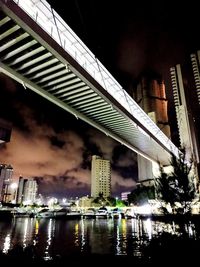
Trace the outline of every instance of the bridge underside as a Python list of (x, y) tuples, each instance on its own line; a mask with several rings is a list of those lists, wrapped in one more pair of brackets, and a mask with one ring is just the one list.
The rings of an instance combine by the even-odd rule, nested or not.
[(156, 137), (146, 130), (142, 124), (129, 113), (110, 95), (88, 73), (85, 69), (80, 66), (76, 61), (43, 30), (24, 12), (14, 3), (8, 8), (3, 5), (0, 11), (0, 40), (1, 44), (0, 51), (0, 70), (7, 75), (8, 75), (33, 91), (81, 119), (148, 159), (155, 161), (159, 161), (164, 164), (168, 164), (169, 156), (169, 152)]

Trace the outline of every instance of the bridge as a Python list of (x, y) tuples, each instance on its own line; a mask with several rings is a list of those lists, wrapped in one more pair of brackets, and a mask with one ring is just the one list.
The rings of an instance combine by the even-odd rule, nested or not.
[(169, 164), (170, 151), (177, 156), (178, 154), (178, 149), (165, 135), (141, 108), (137, 104), (115, 79), (58, 14), (51, 7), (45, 0), (0, 0), (1, 7), (0, 10), (0, 71), (14, 79), (20, 83), (26, 88), (28, 88), (72, 114), (76, 117), (88, 123), (147, 159), (155, 162), (159, 161), (163, 164)]

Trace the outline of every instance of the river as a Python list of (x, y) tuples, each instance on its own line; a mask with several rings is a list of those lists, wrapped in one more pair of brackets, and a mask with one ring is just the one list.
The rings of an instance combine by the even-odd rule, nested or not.
[[(174, 224), (168, 224), (155, 222), (148, 219), (141, 220), (137, 219), (83, 219), (77, 220), (73, 219), (69, 220), (54, 219), (48, 218), (13, 218), (12, 220), (0, 221), (0, 250), (6, 253), (15, 246), (19, 245), (24, 248), (30, 245), (34, 245), (38, 255), (47, 260), (57, 255), (62, 256), (72, 255), (77, 253), (82, 254), (87, 253), (96, 254), (131, 255), (140, 257), (142, 252), (142, 248), (155, 236), (164, 231), (171, 233), (178, 234), (178, 225)], [(193, 236), (195, 233), (193, 225), (188, 228), (189, 235)]]

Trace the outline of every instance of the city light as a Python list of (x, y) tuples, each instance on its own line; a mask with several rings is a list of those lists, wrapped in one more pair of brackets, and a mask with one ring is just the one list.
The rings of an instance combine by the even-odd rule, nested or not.
[(18, 185), (17, 183), (13, 183), (10, 185), (11, 189), (17, 189)]
[(55, 204), (59, 203), (58, 202), (58, 199), (54, 197), (53, 197), (51, 198), (50, 198), (47, 204), (48, 204), (49, 208), (54, 208)]

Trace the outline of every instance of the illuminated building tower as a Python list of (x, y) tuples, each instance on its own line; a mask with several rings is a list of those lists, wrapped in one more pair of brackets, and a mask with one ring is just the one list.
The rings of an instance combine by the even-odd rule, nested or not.
[(17, 204), (21, 204), (23, 201), (23, 191), (25, 178), (24, 180), (23, 177), (20, 176), (19, 178), (18, 187), (16, 201)]
[(200, 155), (200, 139), (197, 138), (200, 136), (200, 118), (199, 114), (200, 102), (200, 50), (193, 54), (191, 54), (191, 59), (193, 72), (196, 89), (196, 91), (198, 103), (197, 105), (193, 105), (194, 115), (194, 120), (196, 136), (195, 143), (196, 152), (196, 156), (198, 172), (198, 176), (200, 177), (200, 165), (199, 161)]
[(94, 197), (94, 198), (99, 196), (99, 194), (103, 194), (103, 197), (109, 197), (111, 194), (111, 167), (110, 162), (109, 160), (105, 160), (99, 157), (99, 156), (94, 155), (93, 157), (92, 155), (91, 177), (91, 196)]
[(32, 178), (31, 179), (27, 179), (24, 184), (23, 198), (23, 202), (27, 204), (31, 204), (35, 203), (37, 195), (38, 189), (38, 185), (36, 180)]
[(9, 187), (12, 181), (13, 169), (10, 165), (5, 164), (1, 164), (0, 167), (0, 201), (5, 202), (3, 203), (8, 203), (10, 200), (10, 196)]
[[(133, 98), (138, 104), (149, 116), (160, 129), (170, 139), (170, 127), (168, 121), (168, 114), (167, 110), (168, 102), (166, 98), (165, 85), (163, 81), (159, 78), (154, 78), (155, 74), (148, 74), (143, 76), (137, 86), (133, 92)], [(138, 154), (138, 180), (140, 181), (149, 179), (153, 179), (155, 175), (155, 167), (153, 163)]]
[(197, 167), (199, 164), (198, 147), (194, 129), (193, 120), (189, 115), (188, 110), (188, 104), (186, 100), (187, 99), (185, 90), (184, 89), (183, 81), (182, 76), (181, 69), (180, 65), (176, 65), (176, 67), (174, 67), (170, 68), (171, 77), (172, 85), (176, 114), (179, 133), (180, 145), (186, 149), (186, 160), (190, 160), (192, 156), (194, 163), (194, 174), (196, 178), (198, 184), (198, 174)]
[(196, 89), (198, 100), (199, 106), (200, 104), (200, 50), (195, 54), (191, 54), (191, 58), (192, 66), (194, 77), (196, 88)]
[(32, 178), (28, 179), (24, 179), (23, 177), (20, 177), (19, 180), (17, 196), (17, 201), (16, 199), (17, 204), (21, 204), (22, 203), (26, 205), (35, 203), (37, 195), (38, 189), (38, 185), (36, 180)]
[(188, 110), (185, 93), (182, 76), (181, 69), (180, 65), (176, 65), (176, 67), (174, 67), (170, 68), (172, 86), (174, 99), (175, 108), (178, 126), (180, 143), (181, 147), (185, 147), (188, 157), (188, 159), (194, 154), (193, 151), (192, 135), (191, 130), (189, 118), (188, 114)]
[[(9, 165), (4, 164), (0, 164), (0, 201), (1, 201), (6, 203), (10, 201), (10, 197), (9, 186), (11, 183), (13, 171), (13, 168)], [(6, 142), (8, 142), (10, 141), (11, 131), (11, 124), (2, 119), (0, 119), (0, 145)]]

